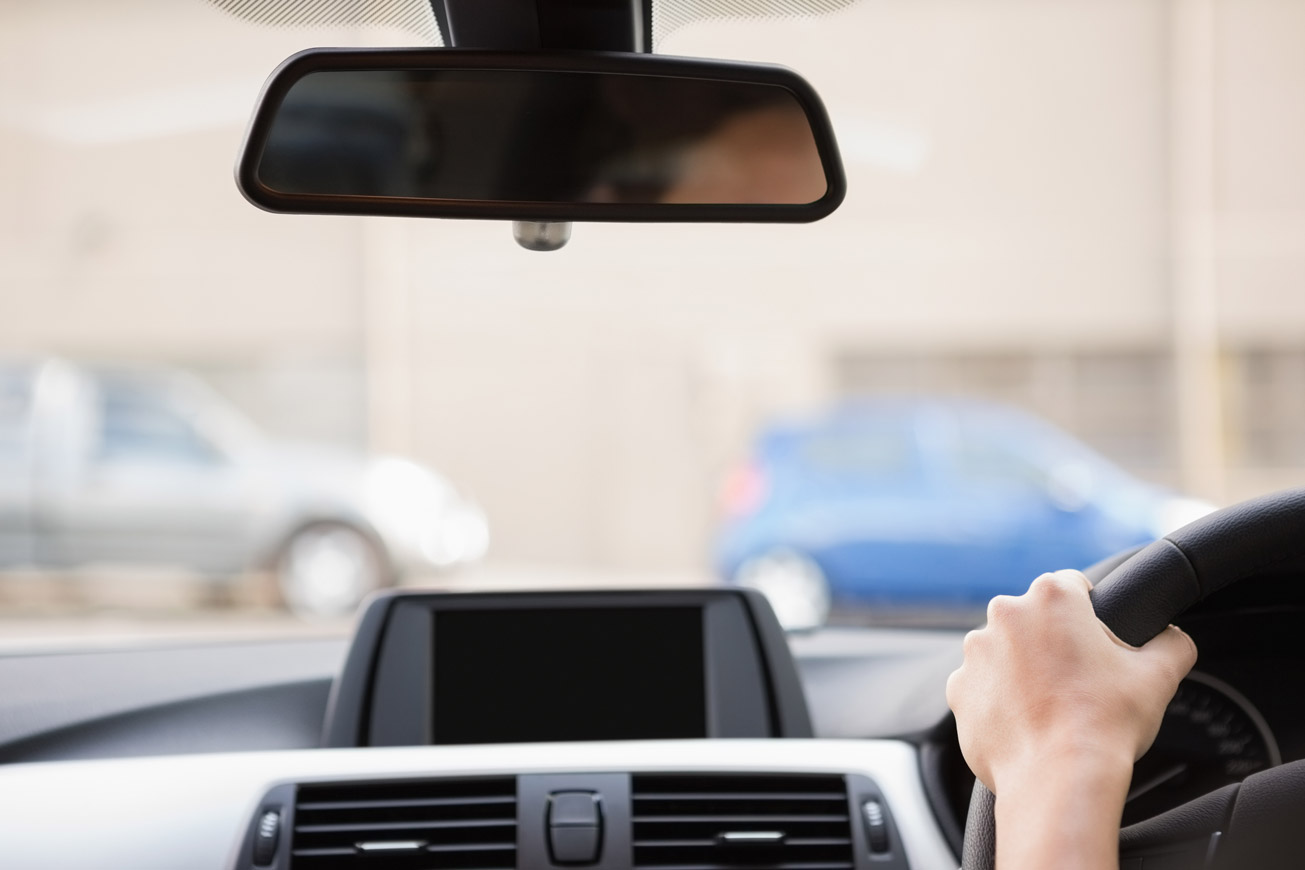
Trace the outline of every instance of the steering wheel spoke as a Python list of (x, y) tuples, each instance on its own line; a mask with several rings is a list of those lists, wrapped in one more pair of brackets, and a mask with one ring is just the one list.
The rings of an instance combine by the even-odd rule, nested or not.
[(1305, 826), (1301, 822), (1305, 804), (1305, 760), (1253, 774), (1241, 783), (1234, 783), (1122, 831), (1120, 841), (1121, 870), (1126, 870), (1141, 860), (1145, 867), (1197, 868), (1270, 870), (1299, 866), (1305, 853)]

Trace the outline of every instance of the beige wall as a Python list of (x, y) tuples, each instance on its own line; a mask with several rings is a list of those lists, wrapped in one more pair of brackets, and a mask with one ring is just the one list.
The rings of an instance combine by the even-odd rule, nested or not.
[[(1172, 298), (1173, 18), (1195, 0), (872, 0), (818, 21), (751, 23), (740, 36), (716, 23), (692, 25), (666, 39), (662, 51), (780, 61), (803, 71), (825, 96), (843, 140), (851, 188), (845, 207), (824, 223), (802, 227), (577, 226), (571, 246), (548, 256), (518, 250), (505, 224), (393, 222), (263, 215), (240, 199), (230, 175), (246, 112), (265, 73), (295, 48), (354, 35), (253, 30), (196, 2), (86, 2), (53, 4), (0, 3), (0, 351), (148, 358), (199, 367), (276, 431), (374, 442), (427, 460), (484, 500), (494, 525), (497, 559), (626, 570), (689, 571), (706, 563), (716, 482), (762, 418), (831, 400), (843, 385), (836, 362), (850, 354), (1168, 352)], [(1213, 4), (1214, 266), (1223, 341), (1231, 348), (1305, 343), (1305, 114), (1305, 4), (1288, 0), (1226, 0)], [(217, 126), (187, 126), (191, 102), (221, 109)], [(1276, 478), (1236, 468), (1229, 495)], [(69, 37), (71, 14), (96, 20), (97, 38)], [(151, 132), (147, 120), (160, 105), (171, 124)]]

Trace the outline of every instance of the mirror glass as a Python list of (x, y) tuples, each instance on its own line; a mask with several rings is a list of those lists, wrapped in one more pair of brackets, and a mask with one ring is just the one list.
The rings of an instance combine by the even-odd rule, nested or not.
[(823, 198), (829, 186), (809, 118), (791, 90), (770, 84), (651, 75), (496, 69), (327, 70), (308, 73), (291, 87), (274, 116), (256, 168), (258, 182), (277, 193), (340, 196), (396, 197), (463, 201), (569, 203), (808, 204)]

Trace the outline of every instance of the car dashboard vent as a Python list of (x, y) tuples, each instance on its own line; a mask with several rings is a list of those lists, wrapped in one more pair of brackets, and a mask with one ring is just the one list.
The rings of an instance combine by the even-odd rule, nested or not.
[(297, 792), (291, 848), (293, 870), (345, 870), (351, 868), (386, 870), (514, 870), (516, 863), (516, 783), (513, 777), (486, 779), (452, 779), (366, 783), (304, 784)]
[(643, 870), (731, 870), (735, 868), (767, 868), (771, 870), (853, 870), (854, 856), (847, 784), (841, 776), (769, 775), (658, 775), (636, 775), (632, 781), (634, 866)]

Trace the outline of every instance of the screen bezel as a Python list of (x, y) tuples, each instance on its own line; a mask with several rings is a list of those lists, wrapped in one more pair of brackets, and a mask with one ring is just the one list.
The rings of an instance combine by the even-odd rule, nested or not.
[(752, 590), (721, 588), (717, 589), (459, 593), (445, 594), (390, 590), (375, 597), (364, 612), (340, 677), (334, 683), (328, 705), (323, 745), (344, 747), (430, 745), (433, 729), (433, 612), (443, 609), (701, 606), (704, 614), (703, 632), (708, 737), (812, 737), (811, 725), (797, 671), (783, 632), (763, 596)]

